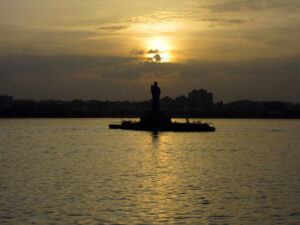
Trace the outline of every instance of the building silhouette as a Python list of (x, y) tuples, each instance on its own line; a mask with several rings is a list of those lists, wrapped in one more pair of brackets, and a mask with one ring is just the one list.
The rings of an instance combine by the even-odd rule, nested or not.
[(207, 90), (201, 89), (199, 90), (195, 90), (191, 91), (188, 95), (188, 103), (189, 109), (200, 111), (206, 109), (208, 109), (213, 106), (213, 94), (206, 91)]
[[(173, 117), (178, 117), (185, 118), (190, 117), (198, 118), (202, 117), (227, 118), (300, 118), (300, 103), (296, 103), (276, 101), (261, 101), (241, 100), (225, 103), (221, 102), (213, 103), (213, 94), (203, 89), (190, 91), (187, 96), (179, 96), (174, 99), (167, 96), (160, 99), (160, 109), (168, 113)], [(111, 101), (91, 100), (85, 101), (77, 99), (72, 101), (50, 100), (43, 100), (37, 101), (26, 99), (15, 99), (11, 96), (4, 95), (0, 95), (0, 118), (32, 117), (30, 118), (41, 117), (49, 118), (54, 117), (64, 118), (73, 117), (132, 117), (140, 117), (141, 113), (151, 109), (151, 100), (147, 100), (138, 102), (120, 101)]]

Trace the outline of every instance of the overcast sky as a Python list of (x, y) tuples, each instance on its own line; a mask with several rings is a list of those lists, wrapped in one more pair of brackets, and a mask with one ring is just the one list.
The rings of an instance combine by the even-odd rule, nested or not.
[(144, 100), (150, 98), (149, 86), (154, 80), (158, 80), (163, 96), (175, 97), (186, 94), (193, 89), (206, 89), (214, 94), (214, 99), (229, 101), (241, 99), (264, 100), (278, 100), (300, 102), (300, 0), (292, 0), (155, 0), (149, 1), (137, 0), (0, 0), (0, 95), (5, 94), (12, 95), (16, 98), (51, 99), (71, 100), (76, 98), (85, 99), (114, 100)]

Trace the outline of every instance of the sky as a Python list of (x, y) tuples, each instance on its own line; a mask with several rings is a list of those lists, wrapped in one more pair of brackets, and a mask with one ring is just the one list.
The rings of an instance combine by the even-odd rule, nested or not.
[(11, 95), (19, 99), (51, 99), (70, 100), (74, 99), (123, 100), (137, 101), (150, 99), (150, 84), (157, 80), (164, 96), (175, 97), (186, 94), (194, 89), (205, 89), (213, 93), (215, 101), (224, 100), (225, 102), (243, 99), (262, 101), (278, 100), (283, 101), (300, 102), (300, 0), (151, 0), (25, 0), (0, 0), (0, 95)]

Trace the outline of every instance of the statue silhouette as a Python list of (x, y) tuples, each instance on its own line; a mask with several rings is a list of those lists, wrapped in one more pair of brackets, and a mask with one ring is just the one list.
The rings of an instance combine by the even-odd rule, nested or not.
[[(211, 127), (206, 123), (189, 123), (188, 118), (186, 123), (175, 123), (171, 121), (171, 116), (166, 112), (159, 110), (160, 89), (155, 81), (153, 85), (151, 85), (152, 101), (152, 110), (147, 111), (142, 113), (139, 122), (124, 121), (119, 125), (111, 124), (108, 126), (112, 129), (139, 130), (150, 131), (156, 132), (161, 131), (184, 131), (182, 132), (191, 131), (215, 131), (215, 127)], [(158, 136), (153, 132), (153, 143), (157, 142)]]
[(152, 101), (152, 110), (156, 112), (160, 111), (159, 110), (159, 103), (160, 93), (160, 89), (157, 85), (157, 83), (155, 80), (154, 85), (151, 85)]

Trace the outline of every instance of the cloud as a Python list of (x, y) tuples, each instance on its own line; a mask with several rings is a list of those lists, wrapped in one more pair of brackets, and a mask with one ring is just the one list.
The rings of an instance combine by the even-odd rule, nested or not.
[(160, 53), (160, 50), (158, 49), (153, 50), (155, 49), (153, 49), (151, 49), (146, 52), (149, 54), (155, 54)]
[[(195, 60), (184, 63), (157, 63), (149, 62), (141, 63), (136, 62), (138, 58), (130, 57), (99, 56), (79, 55), (54, 55), (50, 56), (38, 55), (11, 55), (7, 56), (0, 56), (0, 78), (5, 76), (13, 78), (30, 75), (43, 76), (61, 76), (65, 74), (81, 73), (92, 70), (99, 74), (99, 76), (121, 79), (139, 79), (145, 73), (153, 72), (163, 76), (175, 71), (179, 72), (182, 77), (198, 77), (209, 76), (217, 74), (242, 75), (247, 76), (249, 75), (258, 77), (261, 76), (286, 79), (286, 76), (292, 76), (297, 77), (300, 73), (300, 54), (293, 57), (283, 57), (275, 59), (265, 59), (230, 61), (203, 61)], [(154, 56), (157, 61), (161, 59), (158, 53)]]
[(162, 60), (160, 55), (159, 54), (155, 54), (153, 57), (153, 58), (155, 61), (156, 62), (161, 62), (161, 60)]
[(100, 30), (110, 32), (114, 32), (124, 30), (128, 28), (130, 26), (124, 25), (113, 25), (109, 26), (105, 26), (98, 28)]
[(90, 37), (99, 36), (99, 32), (94, 30), (76, 29), (69, 29), (47, 28), (38, 28), (26, 27), (7, 25), (0, 25), (1, 34), (0, 37), (0, 43), (1, 53), (6, 52), (9, 54), (20, 54), (24, 53), (29, 54), (35, 53), (36, 54), (54, 54), (61, 53), (68, 54), (84, 50), (84, 52), (94, 49), (90, 47), (87, 41)]
[(14, 77), (30, 75), (41, 76), (60, 76), (68, 74), (78, 73), (99, 68), (105, 69), (107, 67), (113, 67), (124, 63), (128, 63), (136, 60), (136, 58), (128, 57), (101, 56), (77, 55), (49, 55), (51, 56), (43, 55), (10, 55), (6, 56), (0, 56), (0, 69), (1, 67), (0, 75), (3, 76), (16, 76)]
[(234, 19), (218, 18), (203, 18), (202, 21), (207, 22), (216, 23), (220, 25), (229, 25), (234, 24), (239, 25), (243, 24), (247, 22), (246, 20), (238, 19)]
[(135, 55), (139, 56), (140, 55), (144, 55), (145, 51), (140, 49), (132, 49), (130, 53), (133, 55)]
[(219, 1), (210, 1), (213, 3), (208, 4), (204, 4), (199, 7), (202, 8), (208, 9), (214, 12), (231, 12), (235, 11), (254, 10), (259, 10), (274, 9), (285, 10), (294, 11), (298, 9), (300, 9), (300, 2), (297, 0), (281, 1), (283, 0), (225, 0), (221, 1), (217, 0)]
[[(242, 98), (265, 99), (268, 95), (268, 99), (300, 101), (300, 95), (298, 85), (300, 81), (300, 54), (293, 57), (283, 57), (275, 59), (263, 59), (247, 61), (201, 61), (197, 60), (184, 63), (158, 63), (150, 62), (140, 63), (136, 62), (137, 58), (77, 55), (57, 55), (49, 56), (27, 55), (11, 55), (9, 56), (0, 56), (0, 86), (1, 94), (8, 94), (21, 96), (29, 96), (33, 98), (47, 97), (64, 98), (87, 97), (92, 98), (99, 93), (109, 99), (113, 95), (115, 99), (126, 99), (143, 96), (144, 92), (133, 91), (134, 95), (126, 97), (126, 85), (121, 93), (117, 86), (121, 83), (132, 83), (130, 87), (134, 89), (136, 84), (143, 80), (147, 82), (156, 79), (168, 86), (170, 95), (178, 96), (184, 88), (187, 92), (194, 88), (205, 88), (211, 90), (222, 99), (237, 99)], [(107, 82), (114, 88), (113, 90), (106, 88)], [(59, 86), (60, 92), (54, 92)], [(90, 95), (86, 93), (95, 93)]]

